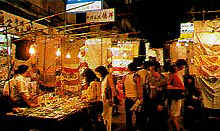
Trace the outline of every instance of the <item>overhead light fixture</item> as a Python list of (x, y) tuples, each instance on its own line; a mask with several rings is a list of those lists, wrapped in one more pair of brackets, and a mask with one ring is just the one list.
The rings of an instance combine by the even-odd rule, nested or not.
[(34, 45), (31, 45), (29, 51), (30, 55), (34, 55), (36, 51), (35, 50)]
[(68, 52), (66, 56), (66, 58), (70, 59), (71, 57), (70, 53)]
[(61, 51), (59, 47), (56, 52), (56, 56), (58, 57), (61, 56)]

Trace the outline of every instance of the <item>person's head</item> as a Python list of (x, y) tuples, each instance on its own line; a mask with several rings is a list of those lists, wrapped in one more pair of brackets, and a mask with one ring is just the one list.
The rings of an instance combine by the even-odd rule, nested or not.
[(143, 64), (143, 68), (146, 69), (150, 68), (149, 67), (149, 61), (145, 61)]
[(149, 61), (156, 61), (156, 57), (151, 56), (147, 57), (149, 58)]
[(172, 64), (169, 68), (169, 72), (174, 73), (178, 72), (177, 71), (177, 67), (176, 64)]
[(26, 65), (19, 65), (15, 71), (15, 74), (19, 74), (23, 75), (27, 72), (28, 68), (28, 66)]
[(36, 65), (35, 64), (31, 64), (32, 69), (33, 68), (36, 68)]
[(179, 70), (185, 69), (184, 68), (187, 64), (186, 60), (182, 59), (178, 59), (175, 63), (178, 69)]
[(87, 68), (83, 71), (82, 76), (85, 77), (86, 82), (89, 86), (90, 82), (94, 81), (98, 81), (99, 79), (98, 78), (92, 69), (88, 68)]
[(36, 64), (31, 64), (31, 70), (36, 73), (40, 75), (40, 70), (37, 68)]
[(113, 68), (112, 64), (109, 64), (107, 67), (109, 73), (112, 73), (113, 72)]
[(150, 72), (151, 71), (160, 71), (160, 63), (157, 61), (150, 61), (148, 64)]
[(194, 84), (195, 82), (195, 80), (193, 76), (192, 75), (188, 75), (185, 77), (186, 83), (187, 84)]
[(128, 65), (128, 70), (133, 72), (137, 71), (137, 67), (135, 63), (131, 63), (129, 64)]
[(107, 67), (102, 66), (98, 66), (95, 70), (97, 77), (101, 79), (104, 79), (109, 72), (108, 71), (106, 68)]

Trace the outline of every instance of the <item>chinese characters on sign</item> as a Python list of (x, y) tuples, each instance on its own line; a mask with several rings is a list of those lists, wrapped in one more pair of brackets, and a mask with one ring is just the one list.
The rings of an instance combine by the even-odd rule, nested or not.
[(91, 12), (87, 12), (86, 15), (86, 21), (87, 23), (94, 22), (114, 22), (115, 20), (115, 11), (112, 7), (112, 9), (106, 9), (99, 11)]

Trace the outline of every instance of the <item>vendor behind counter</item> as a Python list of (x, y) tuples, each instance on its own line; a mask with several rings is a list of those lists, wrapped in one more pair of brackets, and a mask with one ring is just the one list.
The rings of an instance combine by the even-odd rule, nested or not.
[(38, 105), (35, 99), (34, 99), (29, 91), (27, 86), (26, 85), (26, 78), (28, 67), (29, 66), (24, 65), (20, 65), (15, 71), (13, 78), (6, 82), (3, 91), (3, 95), (8, 98), (7, 100), (12, 108), (15, 107), (34, 107), (38, 106)]

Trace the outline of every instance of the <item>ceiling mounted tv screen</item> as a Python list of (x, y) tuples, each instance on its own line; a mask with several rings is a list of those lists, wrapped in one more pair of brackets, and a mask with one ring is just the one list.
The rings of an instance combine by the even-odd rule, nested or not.
[(90, 11), (101, 10), (103, 6), (103, 0), (67, 0), (66, 4), (66, 8), (67, 12), (72, 13), (81, 13)]

